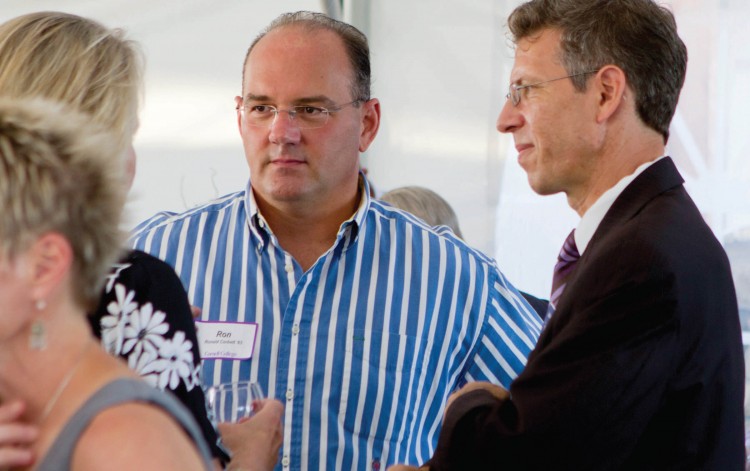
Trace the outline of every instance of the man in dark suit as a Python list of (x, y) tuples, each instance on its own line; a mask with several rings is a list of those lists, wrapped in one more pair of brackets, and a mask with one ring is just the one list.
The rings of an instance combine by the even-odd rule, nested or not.
[(513, 135), (520, 165), (526, 170), (531, 188), (543, 195), (565, 192), (570, 206), (582, 216), (557, 265), (566, 265), (566, 280), (556, 274), (550, 310), (543, 333), (524, 370), (507, 391), (492, 385), (474, 382), (455, 394), (448, 406), (437, 450), (428, 465), (434, 471), (465, 469), (685, 469), (744, 470), (743, 416), (744, 372), (737, 304), (727, 257), (683, 187), (683, 181), (670, 157), (664, 156), (669, 127), (684, 79), (687, 55), (671, 13), (650, 0), (533, 0), (518, 7), (508, 18), (516, 49), (509, 96), (498, 119), (498, 130)]

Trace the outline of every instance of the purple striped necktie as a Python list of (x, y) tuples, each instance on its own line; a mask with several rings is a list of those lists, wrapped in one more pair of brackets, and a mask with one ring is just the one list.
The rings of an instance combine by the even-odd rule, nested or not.
[(573, 230), (566, 239), (558, 256), (558, 260), (554, 268), (551, 294), (545, 321), (549, 320), (555, 310), (565, 288), (568, 279), (575, 267), (580, 255), (577, 248), (574, 237), (575, 230)]

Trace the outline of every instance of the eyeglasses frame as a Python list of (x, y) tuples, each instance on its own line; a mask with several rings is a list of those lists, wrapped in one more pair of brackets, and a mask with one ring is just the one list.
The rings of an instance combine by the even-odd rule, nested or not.
[[(262, 104), (273, 112), (274, 116), (270, 121), (267, 127), (270, 128), (274, 124), (280, 113), (285, 112), (289, 115), (291, 121), (295, 123), (300, 129), (317, 129), (325, 126), (329, 120), (331, 113), (335, 113), (342, 110), (344, 107), (366, 102), (367, 100), (360, 98), (343, 104), (326, 107), (310, 105), (298, 105), (285, 109), (276, 108), (277, 106)], [(318, 126), (301, 126), (296, 116), (298, 112), (296, 108), (305, 108), (310, 107), (318, 109), (326, 116), (324, 121)], [(241, 112), (245, 112), (248, 108), (242, 103), (238, 103), (235, 109)], [(250, 126), (261, 127), (265, 127), (265, 125), (249, 122)]]
[(584, 75), (597, 73), (599, 69), (596, 70), (588, 71), (542, 81), (533, 83), (532, 84), (518, 85), (511, 83), (509, 86), (509, 92), (505, 96), (506, 100), (510, 100), (514, 107), (516, 107), (520, 104), (522, 95), (520, 93), (521, 90), (535, 87), (552, 82), (574, 77)]

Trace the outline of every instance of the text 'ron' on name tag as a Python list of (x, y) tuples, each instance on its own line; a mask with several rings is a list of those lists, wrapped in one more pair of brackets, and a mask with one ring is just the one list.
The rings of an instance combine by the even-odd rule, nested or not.
[(200, 351), (202, 359), (216, 359), (245, 360), (252, 358), (258, 325), (255, 323), (211, 322), (195, 321)]

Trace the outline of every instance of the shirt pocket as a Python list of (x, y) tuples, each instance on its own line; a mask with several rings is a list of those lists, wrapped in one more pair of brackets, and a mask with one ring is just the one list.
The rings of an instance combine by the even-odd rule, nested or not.
[(344, 429), (358, 436), (362, 439), (373, 438), (379, 441), (393, 441), (405, 425), (413, 423), (411, 419), (415, 413), (414, 399), (418, 393), (423, 361), (431, 346), (431, 341), (403, 334), (365, 329), (349, 329), (347, 333), (346, 350), (342, 387), (342, 413), (340, 418)]

